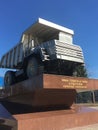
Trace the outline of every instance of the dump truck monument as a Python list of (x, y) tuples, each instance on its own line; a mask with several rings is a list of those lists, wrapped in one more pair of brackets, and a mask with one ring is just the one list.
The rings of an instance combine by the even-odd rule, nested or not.
[(7, 71), (5, 75), (4, 81), (5, 85), (4, 92), (4, 97), (0, 101), (0, 129), (5, 130), (63, 130), (67, 130), (70, 128), (98, 123), (98, 111), (96, 110), (85, 107), (81, 107), (75, 104), (77, 90), (93, 90), (91, 89), (98, 90), (98, 80), (85, 78), (73, 77), (75, 71), (75, 67), (78, 66), (84, 65), (84, 61), (83, 54), (81, 47), (73, 44), (73, 38), (74, 31), (69, 29), (42, 19), (38, 19), (38, 21), (36, 22), (24, 32), (19, 43), (2, 57), (0, 65), (3, 69), (4, 68), (16, 69), (16, 71)]

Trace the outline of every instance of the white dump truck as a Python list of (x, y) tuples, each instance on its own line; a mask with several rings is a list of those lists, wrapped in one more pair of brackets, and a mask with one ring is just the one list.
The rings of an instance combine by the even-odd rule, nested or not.
[[(75, 71), (75, 67), (79, 65), (83, 65), (84, 63), (83, 53), (81, 47), (73, 44), (73, 39), (74, 31), (65, 27), (61, 26), (43, 19), (41, 18), (40, 17), (37, 21), (23, 32), (20, 40), (18, 44), (5, 54), (3, 56), (1, 60), (0, 67), (3, 68), (8, 68), (12, 70), (11, 71), (7, 71), (4, 78), (4, 82), (5, 86), (8, 86), (25, 79), (28, 78), (30, 78), (37, 75), (42, 73), (55, 74), (65, 75), (72, 76), (74, 71)], [(14, 71), (12, 71), (13, 68)]]

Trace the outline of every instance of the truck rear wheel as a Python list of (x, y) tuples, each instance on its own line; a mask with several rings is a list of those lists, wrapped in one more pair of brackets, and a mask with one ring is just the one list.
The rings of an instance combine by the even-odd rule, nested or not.
[(43, 71), (43, 67), (35, 57), (33, 57), (29, 59), (27, 66), (26, 73), (28, 78), (32, 78), (32, 77), (42, 73)]
[(7, 71), (5, 74), (4, 81), (5, 88), (7, 86), (9, 86), (15, 83), (15, 72), (11, 71)]

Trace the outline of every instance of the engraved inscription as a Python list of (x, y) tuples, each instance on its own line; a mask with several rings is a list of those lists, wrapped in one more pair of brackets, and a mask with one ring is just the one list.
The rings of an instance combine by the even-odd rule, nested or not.
[(87, 88), (88, 81), (87, 80), (79, 79), (72, 79), (68, 78), (70, 79), (61, 79), (63, 84), (63, 87), (66, 88), (71, 88), (75, 89), (80, 88), (80, 89), (85, 88)]

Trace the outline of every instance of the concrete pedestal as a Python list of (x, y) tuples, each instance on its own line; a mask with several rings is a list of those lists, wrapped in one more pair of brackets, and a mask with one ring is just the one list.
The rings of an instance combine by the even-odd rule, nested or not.
[(76, 127), (81, 126), (89, 125), (98, 123), (98, 111), (96, 111), (92, 109), (82, 107), (76, 111), (74, 109), (68, 110), (52, 111), (48, 112), (34, 113), (18, 115), (14, 115), (14, 116), (18, 123), (18, 130), (25, 130), (23, 129), (28, 130), (67, 130), (67, 129)]
[(89, 79), (89, 80), (85, 78), (76, 78), (63, 76), (51, 75), (42, 75), (35, 77), (32, 79), (27, 80), (17, 84), (8, 87), (5, 92), (5, 96), (6, 97), (1, 100), (0, 111), (0, 130), (66, 130), (72, 128), (74, 128), (80, 126), (90, 125), (98, 123), (98, 110), (93, 109), (86, 107), (75, 106), (73, 105), (75, 100), (76, 94), (76, 89), (90, 89), (94, 88), (97, 89), (98, 87), (98, 80)]

